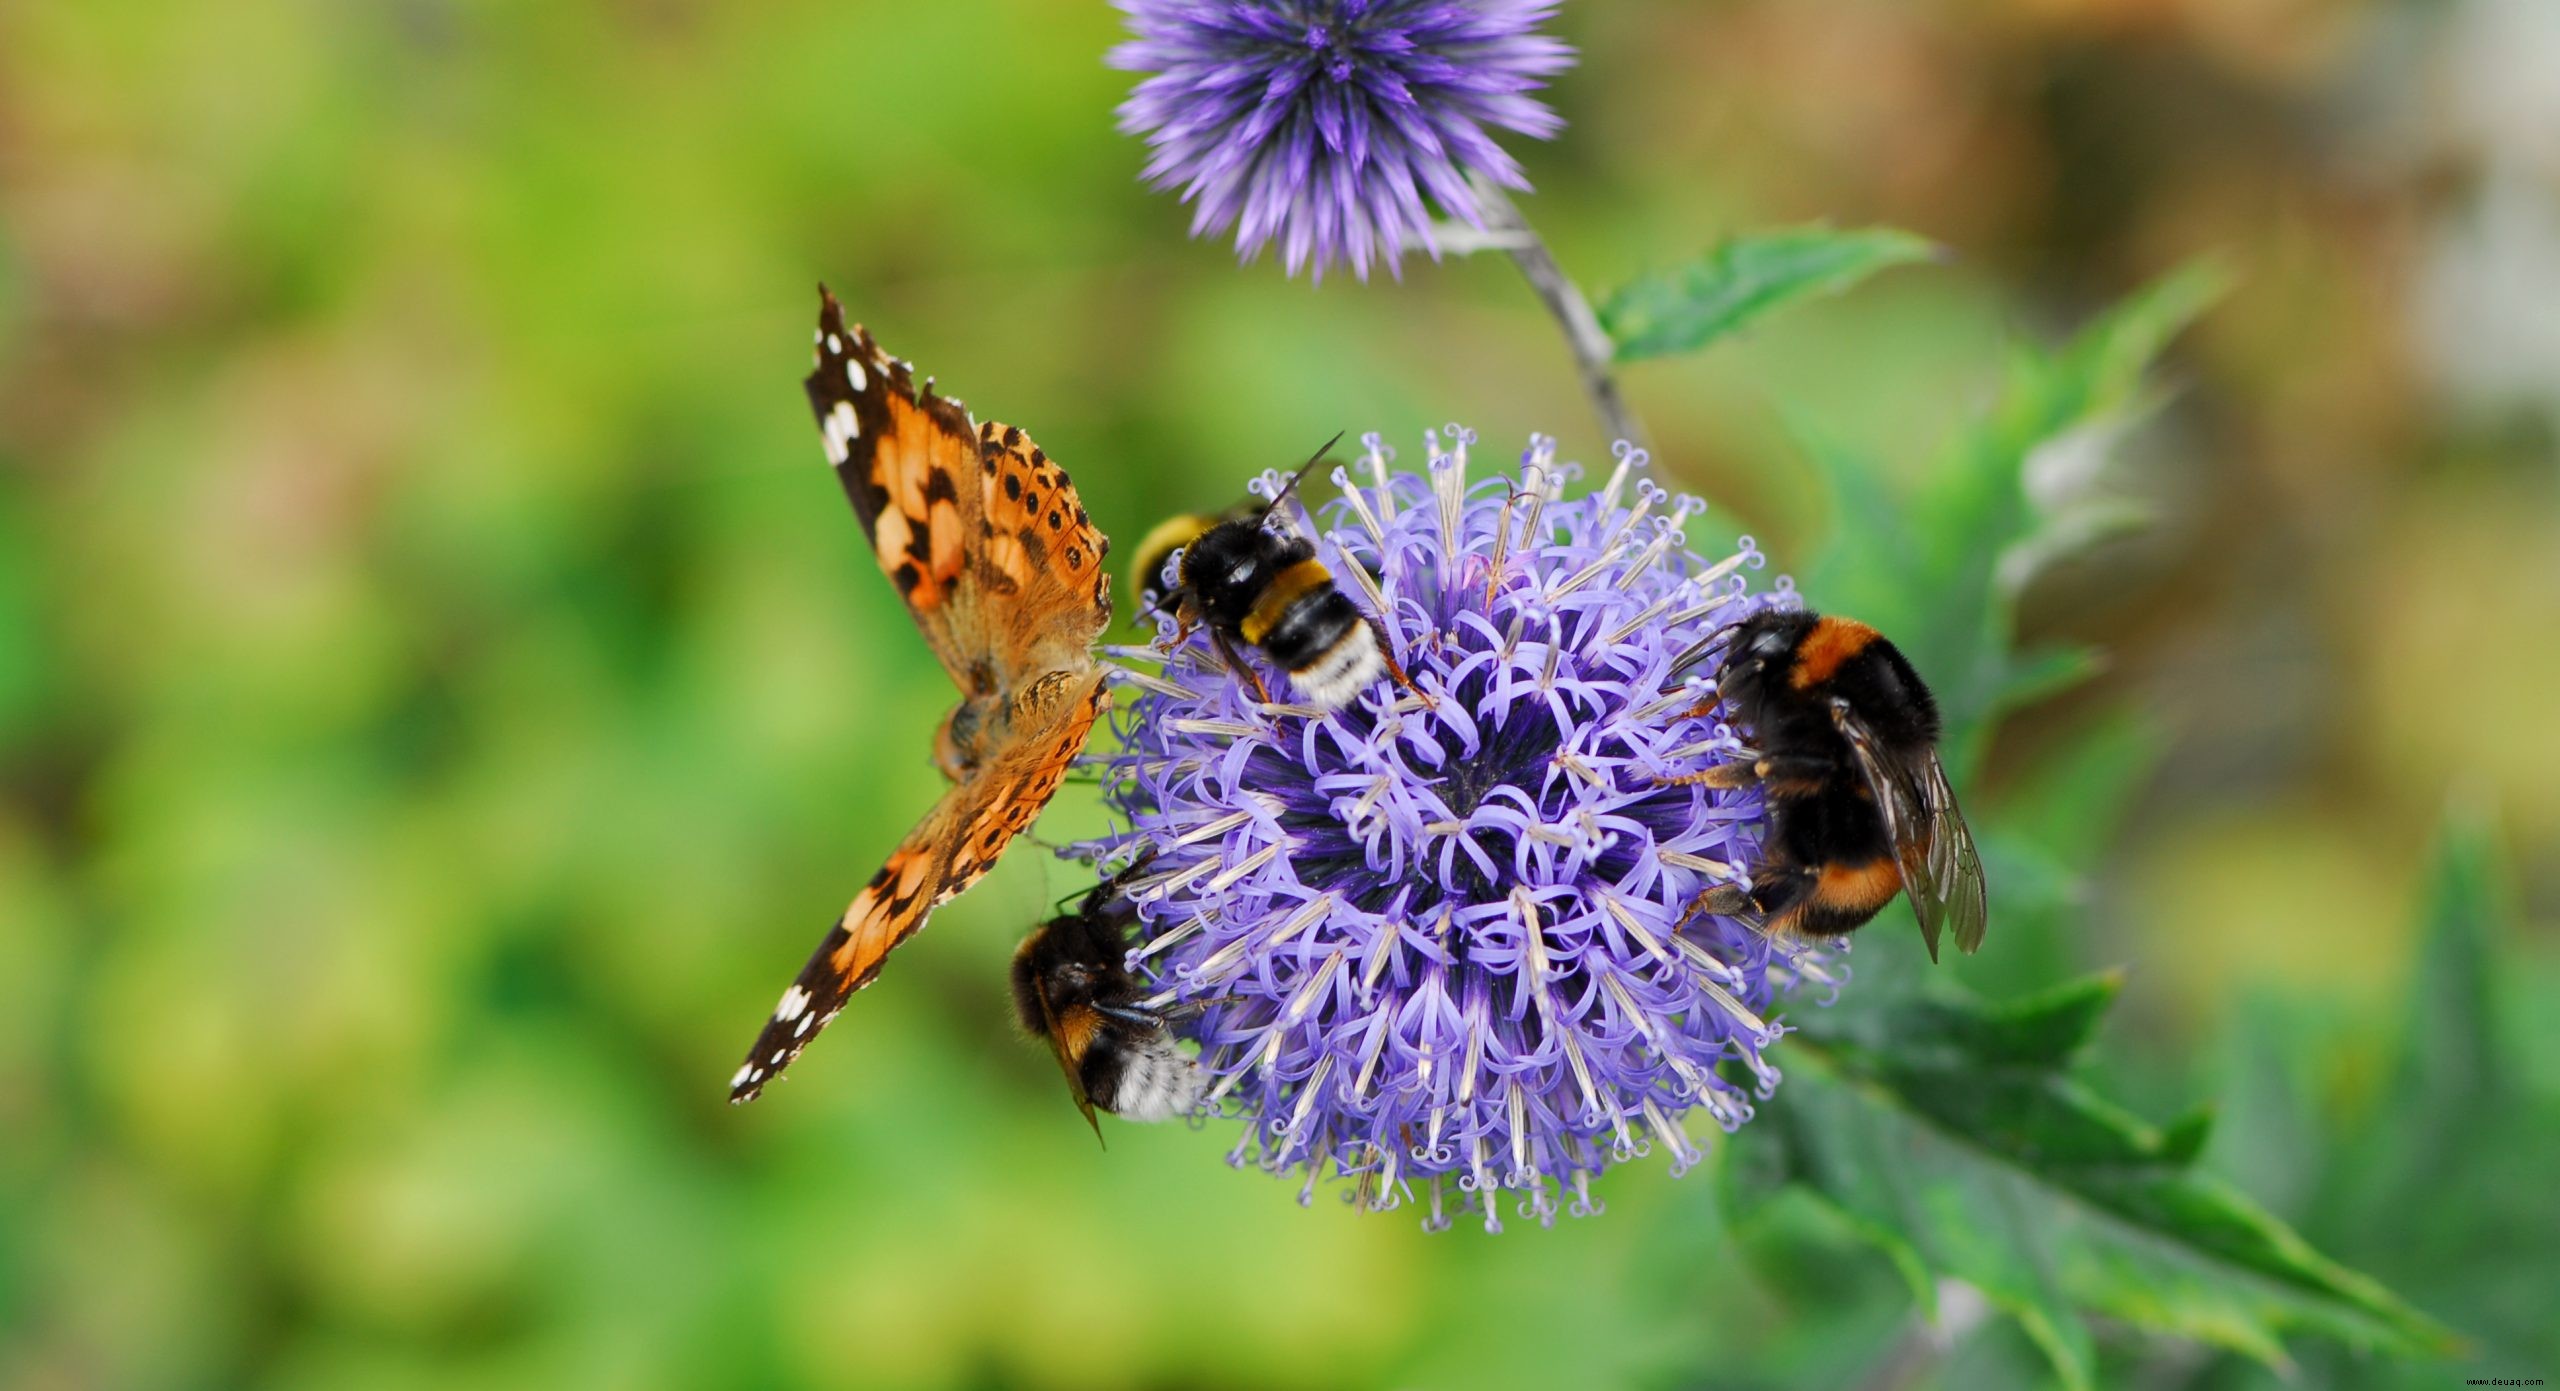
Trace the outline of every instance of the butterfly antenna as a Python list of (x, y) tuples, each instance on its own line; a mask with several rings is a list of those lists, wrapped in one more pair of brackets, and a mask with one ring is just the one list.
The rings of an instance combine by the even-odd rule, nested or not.
[(1290, 478), (1263, 509), (1265, 517), (1292, 495), (1308, 472), (1326, 457), (1347, 431), (1339, 431), (1316, 451)]

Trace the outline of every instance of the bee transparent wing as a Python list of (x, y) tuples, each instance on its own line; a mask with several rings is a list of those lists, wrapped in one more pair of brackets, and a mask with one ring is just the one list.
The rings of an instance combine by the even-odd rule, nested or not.
[(1044, 1025), (1043, 1040), (1049, 1047), (1058, 1063), (1072, 1098), (1100, 1142), (1107, 1144), (1099, 1126), (1097, 1112), (1085, 1087), (1076, 1061), (1070, 1054), (1069, 1046), (1056, 1011), (1050, 1001), (1045, 987), (1035, 987)]
[[(1925, 916), (1933, 910), (1942, 915), (1961, 953), (1977, 952), (1987, 931), (1987, 895), (1980, 857), (1939, 759), (1931, 752), (1906, 770), (1908, 795), (1918, 804), (1915, 838), (1895, 842), (1910, 898)], [(1929, 933), (1934, 956), (1936, 933)]]
[(1932, 750), (1909, 759), (1891, 757), (1882, 749), (1845, 700), (1832, 701), (1833, 722), (1854, 751), (1895, 850), (1906, 893), (1933, 961), (1938, 960), (1940, 939), (1950, 925), (1959, 950), (1969, 954), (1979, 949), (1987, 929), (1987, 897), (1981, 861), (1942, 765)]

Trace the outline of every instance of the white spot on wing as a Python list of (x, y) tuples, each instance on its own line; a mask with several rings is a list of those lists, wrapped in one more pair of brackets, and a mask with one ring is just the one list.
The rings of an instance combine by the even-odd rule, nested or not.
[(845, 364), (845, 372), (849, 385), (857, 393), (867, 390), (867, 375), (858, 361), (848, 358)]
[(789, 1022), (800, 1017), (811, 1002), (811, 995), (796, 982), (784, 992), (774, 1014), (776, 1021)]
[(828, 334), (825, 339), (829, 353), (841, 355), (842, 351), (842, 343), (838, 336), (833, 334)]
[(751, 1064), (743, 1064), (733, 1076), (731, 1085), (733, 1090), (743, 1087), (753, 1081), (755, 1077), (755, 1070)]
[(859, 435), (859, 421), (851, 402), (837, 401), (821, 425), (826, 452), (830, 463), (841, 467), (850, 457), (851, 442)]

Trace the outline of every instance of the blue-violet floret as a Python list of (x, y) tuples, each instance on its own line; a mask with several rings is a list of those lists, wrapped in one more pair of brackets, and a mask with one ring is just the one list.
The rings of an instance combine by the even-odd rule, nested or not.
[(1319, 558), (1383, 630), (1416, 690), (1384, 680), (1331, 716), (1289, 705), (1285, 674), (1262, 667), (1277, 705), (1261, 705), (1201, 632), (1181, 639), (1166, 615), (1155, 646), (1119, 650), (1140, 696), (1118, 714), (1119, 751), (1101, 757), (1107, 803), (1126, 828), (1075, 850), (1120, 869), (1139, 922), (1131, 963), (1199, 1044), (1212, 1106), (1247, 1121), (1234, 1161), (1344, 1178), (1371, 1208), (1426, 1202), (1428, 1226), (1446, 1226), (1453, 1205), (1499, 1228), (1498, 1190), (1516, 1190), (1522, 1215), (1551, 1222), (1559, 1199), (1592, 1212), (1591, 1177), (1659, 1142), (1679, 1173), (1701, 1158), (1682, 1118), (1696, 1108), (1731, 1130), (1778, 1081), (1765, 1058), (1772, 998), (1804, 982), (1833, 987), (1846, 970), (1830, 950), (1773, 941), (1734, 919), (1685, 915), (1699, 891), (1748, 873), (1766, 827), (1759, 793), (1660, 782), (1733, 756), (1740, 743), (1712, 705), (1714, 662), (1673, 681), (1676, 658), (1706, 633), (1792, 594), (1748, 592), (1762, 559), (1748, 538), (1712, 564), (1689, 551), (1682, 529), (1701, 505), (1663, 492), (1624, 445), (1604, 488), (1567, 501), (1551, 441), (1535, 436), (1516, 477), (1466, 484), (1470, 435), (1456, 427), (1429, 437), (1428, 477), (1394, 473), (1375, 435), (1318, 528), (1292, 498), (1269, 522), (1315, 536)]

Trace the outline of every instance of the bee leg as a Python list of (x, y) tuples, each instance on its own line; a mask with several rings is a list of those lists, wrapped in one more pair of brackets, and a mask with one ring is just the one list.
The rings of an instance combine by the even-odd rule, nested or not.
[(1711, 787), (1733, 789), (1767, 785), (1774, 795), (1805, 795), (1836, 775), (1838, 766), (1830, 759), (1797, 755), (1772, 755), (1750, 760), (1739, 760), (1718, 765), (1697, 773), (1681, 775), (1662, 780), (1663, 785), (1702, 784)]
[(1270, 704), (1272, 699), (1265, 684), (1246, 662), (1241, 653), (1227, 636), (1212, 626), (1209, 630), (1213, 644), (1229, 668), (1252, 687), (1257, 703)]
[(1683, 915), (1684, 920), (1704, 914), (1755, 919), (1770, 932), (1784, 931), (1787, 918), (1810, 896), (1819, 878), (1815, 871), (1802, 866), (1772, 863), (1752, 867), (1750, 888), (1729, 881), (1711, 886), (1693, 899)]
[(1712, 788), (1737, 789), (1755, 786), (1762, 780), (1755, 761), (1745, 760), (1720, 764), (1701, 771), (1658, 779), (1657, 784), (1663, 786), (1704, 785)]
[(1703, 915), (1722, 916), (1740, 916), (1753, 913), (1754, 909), (1749, 892), (1738, 883), (1728, 882), (1712, 886), (1695, 897), (1682, 915), (1683, 920)]
[(1381, 621), (1373, 615), (1363, 615), (1372, 632), (1380, 657), (1392, 679), (1423, 702), (1425, 709), (1436, 709), (1436, 699), (1416, 686), (1397, 660), (1386, 629)]

